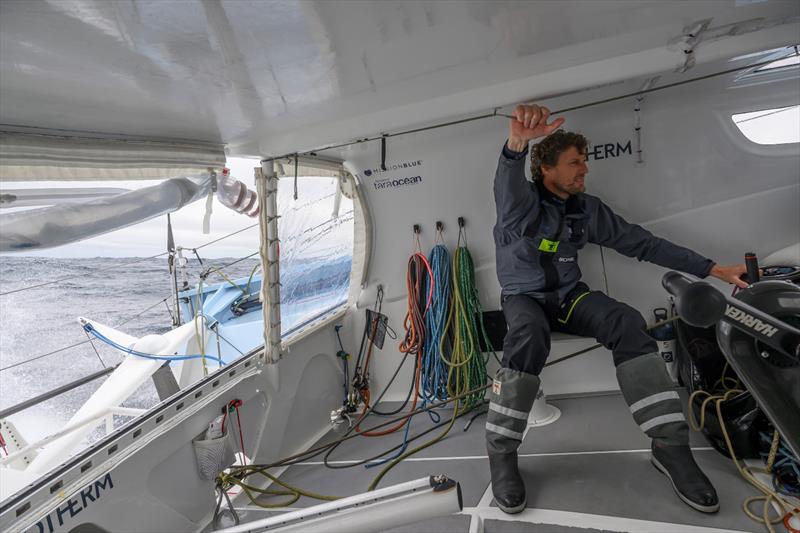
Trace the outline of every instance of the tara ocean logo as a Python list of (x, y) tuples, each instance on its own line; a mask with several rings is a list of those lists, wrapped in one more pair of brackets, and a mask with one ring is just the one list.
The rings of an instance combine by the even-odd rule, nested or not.
[(381, 169), (380, 167), (376, 168), (368, 169), (363, 170), (364, 176), (369, 177), (387, 172), (410, 169), (411, 168), (420, 167), (422, 164), (422, 160), (415, 160), (413, 161), (405, 161), (386, 165), (386, 170)]
[(414, 177), (393, 178), (388, 178), (380, 180), (376, 180), (374, 183), (374, 188), (378, 190), (390, 188), (399, 188), (407, 186), (414, 185), (423, 181), (422, 176), (412, 176)]

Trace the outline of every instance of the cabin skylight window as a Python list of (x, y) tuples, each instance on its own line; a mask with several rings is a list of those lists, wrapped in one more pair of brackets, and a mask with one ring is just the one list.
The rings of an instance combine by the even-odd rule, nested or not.
[(790, 55), (776, 60), (760, 67), (755, 70), (755, 72), (761, 72), (780, 68), (800, 65), (800, 50), (796, 44), (793, 49)]
[(800, 142), (800, 106), (795, 106), (767, 109), (745, 113), (733, 114), (732, 119), (740, 131), (752, 142), (763, 145), (770, 145), (796, 143)]
[(779, 81), (785, 79), (793, 79), (797, 77), (800, 64), (800, 44), (796, 44), (735, 57), (730, 60), (734, 62), (745, 61), (754, 66), (741, 71), (734, 76), (734, 84), (748, 83), (753, 80)]

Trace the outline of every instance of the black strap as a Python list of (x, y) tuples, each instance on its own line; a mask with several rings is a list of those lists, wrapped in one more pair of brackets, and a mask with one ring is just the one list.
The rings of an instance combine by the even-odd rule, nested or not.
[(582, 239), (584, 232), (585, 227), (583, 218), (571, 218), (569, 223), (570, 227), (570, 242), (579, 243)]

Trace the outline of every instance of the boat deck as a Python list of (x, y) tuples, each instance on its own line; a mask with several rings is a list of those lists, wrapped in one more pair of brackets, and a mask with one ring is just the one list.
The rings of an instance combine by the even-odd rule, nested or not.
[[(741, 509), (742, 501), (756, 493), (738, 474), (732, 462), (711, 448), (701, 434), (692, 432), (691, 441), (697, 461), (715, 485), (721, 501), (720, 511), (715, 514), (704, 514), (690, 508), (678, 499), (667, 479), (652, 466), (649, 460), (649, 442), (632, 419), (620, 393), (551, 399), (547, 401), (561, 410), (561, 417), (550, 425), (529, 428), (520, 449), (520, 465), (528, 490), (528, 508), (518, 515), (506, 515), (493, 503), (484, 439), (485, 416), (478, 417), (467, 431), (462, 430), (471, 415), (458, 419), (449, 435), (439, 443), (405, 460), (390, 471), (379, 484), (383, 487), (433, 474), (445, 474), (461, 484), (464, 508), (461, 514), (409, 525), (391, 532), (501, 532), (520, 531), (529, 532), (612, 531), (661, 532), (764, 531), (763, 526), (749, 519)], [(320, 456), (288, 468), (280, 477), (285, 482), (320, 494), (346, 496), (364, 492), (381, 467), (369, 468), (362, 466), (334, 470), (324, 467)], [(342, 467), (369, 458), (401, 441), (402, 431), (386, 437), (353, 439), (341, 445), (331, 456), (331, 464)], [(238, 509), (243, 522), (265, 517), (273, 513), (249, 504)], [(410, 434), (414, 435), (432, 425), (430, 418), (423, 413), (414, 418)], [(315, 500), (302, 498), (286, 511), (317, 504)], [(412, 443), (410, 447), (426, 442), (443, 430), (438, 429)], [(366, 428), (376, 424), (382, 417), (371, 416)], [(453, 411), (439, 410), (443, 422)], [(325, 442), (337, 438), (331, 433), (319, 442)], [(278, 501), (264, 497), (263, 502)]]

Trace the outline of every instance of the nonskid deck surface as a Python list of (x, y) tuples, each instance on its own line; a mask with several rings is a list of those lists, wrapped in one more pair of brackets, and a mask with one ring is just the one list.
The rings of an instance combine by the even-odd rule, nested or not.
[[(749, 519), (741, 510), (742, 501), (756, 493), (738, 474), (731, 461), (710, 448), (702, 436), (693, 432), (691, 439), (697, 461), (718, 489), (721, 505), (720, 512), (709, 515), (692, 510), (678, 499), (668, 481), (649, 461), (649, 442), (633, 421), (621, 395), (617, 393), (548, 400), (562, 411), (562, 416), (553, 424), (528, 430), (520, 450), (520, 465), (528, 490), (528, 509), (519, 515), (507, 516), (492, 501), (484, 438), (485, 416), (478, 417), (466, 433), (463, 428), (470, 415), (458, 419), (445, 440), (410, 457), (389, 471), (378, 487), (383, 487), (433, 474), (445, 474), (462, 484), (464, 514), (426, 521), (396, 529), (391, 532), (469, 531), (472, 517), (480, 517), (484, 532), (656, 531), (701, 531), (705, 528), (739, 531), (762, 531), (763, 527)], [(287, 469), (279, 478), (294, 486), (325, 495), (346, 496), (364, 492), (382, 467), (368, 468), (363, 466), (334, 470), (324, 467), (320, 456)], [(341, 445), (331, 456), (331, 464), (341, 466), (365, 459), (401, 442), (402, 431), (386, 437), (353, 439)], [(274, 513), (248, 505), (239, 508), (242, 521), (251, 521)], [(431, 427), (432, 421), (425, 414), (415, 416), (410, 435)], [(437, 429), (410, 444), (409, 448), (426, 442), (443, 430)], [(302, 497), (291, 509), (307, 507), (319, 502)], [(386, 419), (373, 415), (363, 426), (368, 427)], [(441, 420), (446, 422), (451, 411), (441, 410)], [(319, 441), (326, 442), (338, 437), (331, 433)], [(262, 498), (263, 502), (277, 502), (276, 498)]]

